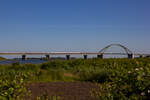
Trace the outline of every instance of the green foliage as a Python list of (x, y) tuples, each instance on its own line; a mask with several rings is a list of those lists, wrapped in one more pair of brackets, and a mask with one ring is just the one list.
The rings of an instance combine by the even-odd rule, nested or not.
[(23, 77), (18, 75), (15, 76), (11, 78), (8, 78), (7, 76), (0, 79), (0, 100), (23, 100), (22, 97), (26, 96), (24, 95), (28, 96), (27, 95), (29, 96), (29, 92), (26, 90)]
[[(149, 63), (148, 59), (134, 59), (136, 60), (131, 60), (127, 62), (126, 60), (119, 62), (119, 63), (115, 61), (114, 64), (116, 66), (113, 66), (113, 64), (110, 64), (109, 69), (112, 69), (111, 74), (109, 74), (109, 81), (104, 82), (104, 84), (99, 86), (99, 92), (96, 94), (100, 100), (146, 100), (150, 99), (150, 80), (149, 82), (150, 74), (150, 61)], [(120, 66), (120, 62), (121, 64), (123, 66)]]
[(61, 100), (59, 96), (48, 96), (44, 95), (40, 97), (37, 97), (37, 100)]
[[(18, 79), (23, 79), (26, 83), (31, 82), (44, 82), (65, 81), (85, 81), (96, 82), (100, 83), (99, 90), (99, 92), (93, 93), (101, 100), (143, 100), (150, 99), (150, 80), (149, 82), (150, 74), (150, 58), (140, 58), (138, 59), (103, 59), (105, 60), (99, 59), (87, 59), (89, 60), (80, 59), (65, 61), (58, 60), (52, 61), (37, 65), (31, 64), (26, 64), (22, 65), (18, 63), (15, 63), (11, 65), (0, 65), (0, 86), (2, 86), (0, 91), (1, 98), (3, 97), (17, 98), (16, 94), (11, 95), (12, 91), (17, 91), (16, 87), (23, 86)], [(4, 97), (5, 92), (3, 91), (7, 91), (8, 96)], [(4, 88), (6, 84), (10, 88)], [(17, 76), (21, 76), (21, 78), (14, 78)], [(23, 87), (19, 87), (23, 90), (24, 90)], [(16, 84), (13, 82), (17, 80)], [(13, 92), (16, 93), (18, 92)]]
[(88, 81), (102, 83), (109, 80), (109, 74), (110, 74), (109, 70), (104, 69), (100, 69), (98, 70), (88, 70), (90, 71), (82, 70), (79, 75), (79, 76), (82, 82), (83, 81)]
[(61, 100), (60, 97), (61, 96), (48, 96), (48, 94), (49, 93), (45, 92), (39, 97), (37, 97), (37, 100)]

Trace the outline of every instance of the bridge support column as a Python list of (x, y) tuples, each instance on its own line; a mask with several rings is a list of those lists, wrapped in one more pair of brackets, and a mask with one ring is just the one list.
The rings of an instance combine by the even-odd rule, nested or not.
[(101, 55), (97, 55), (97, 58), (104, 59), (104, 54), (99, 54)]
[(85, 60), (87, 59), (87, 55), (83, 55)]
[(46, 56), (46, 60), (50, 60), (50, 55), (44, 55)]
[(141, 58), (143, 58), (143, 55), (138, 56)]
[(70, 60), (70, 55), (66, 55), (66, 59), (69, 60)]
[(130, 59), (134, 59), (134, 54), (128, 54), (128, 58)]
[(26, 55), (22, 55), (22, 60), (26, 60)]

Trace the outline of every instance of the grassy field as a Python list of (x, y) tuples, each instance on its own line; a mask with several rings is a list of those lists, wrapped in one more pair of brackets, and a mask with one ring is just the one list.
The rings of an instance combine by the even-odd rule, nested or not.
[[(31, 64), (26, 64), (22, 65), (18, 63), (15, 63), (11, 65), (0, 65), (0, 100), (10, 100), (11, 97), (15, 100), (19, 100), (23, 97), (26, 92), (26, 94), (28, 93), (26, 88), (25, 87), (26, 84), (36, 83), (43, 82), (41, 83), (54, 82), (92, 82), (99, 85), (99, 91), (95, 91), (93, 90), (91, 95), (97, 96), (98, 100), (145, 100), (150, 99), (150, 58), (138, 58), (136, 59), (90, 59), (86, 60), (80, 59), (66, 61), (58, 60), (52, 61), (37, 65)], [(55, 99), (50, 99), (53, 100)]]

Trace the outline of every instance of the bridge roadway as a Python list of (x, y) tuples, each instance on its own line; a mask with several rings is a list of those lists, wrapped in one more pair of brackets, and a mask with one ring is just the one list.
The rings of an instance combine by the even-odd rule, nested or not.
[(46, 59), (50, 59), (50, 56), (53, 55), (66, 55), (66, 59), (69, 60), (70, 59), (70, 55), (83, 55), (84, 59), (87, 59), (87, 56), (90, 55), (97, 55), (97, 59), (98, 58), (104, 59), (104, 55), (127, 55), (129, 59), (130, 57), (132, 59), (135, 57), (133, 56), (145, 57), (149, 57), (150, 55), (150, 54), (140, 54), (136, 53), (134, 54), (120, 53), (107, 53), (93, 52), (0, 52), (0, 55), (22, 55), (22, 60), (25, 60), (27, 55), (42, 55), (46, 56)]
[[(22, 55), (22, 59), (26, 59), (26, 55), (45, 55), (47, 59), (50, 59), (50, 56), (53, 55), (66, 55), (66, 59), (70, 60), (68, 59), (70, 59), (70, 55), (83, 55), (85, 60), (86, 58), (87, 60), (87, 56), (90, 55), (97, 55), (97, 57), (103, 59), (104, 57), (104, 55), (127, 55), (129, 59), (130, 58), (133, 59), (135, 55), (136, 56), (145, 57), (150, 57), (150, 54), (144, 54), (134, 53), (126, 47), (120, 44), (111, 44), (102, 49), (98, 52), (0, 52), (0, 55)], [(113, 46), (117, 46), (122, 48), (123, 50), (124, 48), (125, 53), (108, 53), (104, 52), (109, 48)]]
[[(109, 52), (111, 53), (106, 53), (92, 52), (0, 52), (0, 55), (102, 55), (100, 54), (109, 55), (128, 55), (125, 53), (113, 53)], [(134, 53), (134, 56), (150, 56), (150, 54), (146, 54)]]

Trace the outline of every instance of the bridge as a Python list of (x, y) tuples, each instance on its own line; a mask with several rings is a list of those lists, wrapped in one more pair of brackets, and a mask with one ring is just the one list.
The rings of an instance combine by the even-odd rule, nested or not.
[[(46, 59), (49, 60), (50, 60), (50, 56), (53, 55), (66, 55), (66, 59), (68, 60), (70, 59), (70, 55), (83, 55), (84, 59), (87, 59), (88, 57), (88, 55), (97, 55), (97, 58), (104, 59), (104, 55), (127, 55), (129, 59), (133, 59), (135, 57), (133, 56), (146, 57), (150, 57), (150, 54), (144, 54), (134, 53), (126, 47), (120, 44), (111, 44), (107, 46), (102, 49), (98, 52), (0, 52), (0, 55), (20, 55), (22, 56), (22, 60), (24, 60), (28, 57), (25, 56), (30, 55), (42, 55), (46, 56)], [(120, 47), (124, 49), (125, 53), (108, 53), (105, 51), (111, 47), (113, 46), (117, 46)]]

